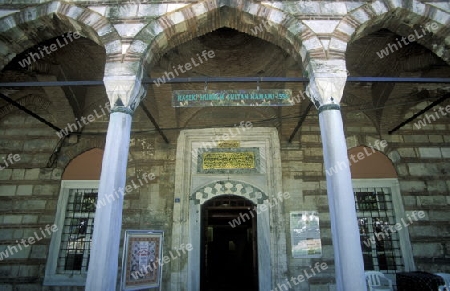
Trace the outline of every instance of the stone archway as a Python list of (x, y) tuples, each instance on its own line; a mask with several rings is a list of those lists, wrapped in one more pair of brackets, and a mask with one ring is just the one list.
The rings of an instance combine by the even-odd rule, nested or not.
[(341, 47), (345, 48), (348, 43), (365, 36), (384, 27), (399, 35), (406, 35), (414, 33), (414, 29), (422, 29), (421, 24), (425, 27), (427, 22), (434, 22), (438, 27), (437, 31), (433, 31), (433, 37), (436, 41), (430, 42), (423, 39), (417, 40), (417, 43), (427, 48), (448, 63), (450, 63), (450, 54), (448, 49), (449, 45), (445, 40), (448, 30), (446, 23), (450, 17), (448, 13), (433, 5), (433, 3), (422, 3), (416, 0), (402, 1), (397, 1), (383, 0), (365, 4), (354, 10), (344, 17), (336, 27), (332, 35), (332, 42), (335, 47)]
[(287, 270), (286, 233), (284, 214), (284, 201), (278, 199), (277, 205), (272, 207), (268, 204), (273, 202), (282, 191), (281, 166), (280, 148), (278, 134), (276, 128), (262, 128), (256, 127), (232, 138), (238, 140), (241, 148), (234, 149), (257, 149), (259, 159), (255, 171), (244, 173), (203, 173), (199, 171), (198, 154), (211, 141), (211, 137), (228, 133), (229, 128), (216, 128), (181, 131), (177, 143), (175, 193), (171, 239), (171, 248), (176, 249), (182, 244), (190, 243), (194, 247), (185, 257), (170, 263), (170, 285), (166, 289), (171, 290), (200, 291), (201, 215), (201, 206), (210, 199), (223, 195), (233, 195), (247, 199), (255, 205), (258, 215), (257, 220), (258, 276), (259, 291), (269, 291), (285, 278)]
[(238, 195), (220, 195), (209, 200), (201, 206), (201, 260), (200, 264), (201, 268), (200, 276), (201, 284), (201, 290), (210, 291), (237, 290), (246, 291), (257, 291), (259, 283), (258, 276), (257, 220), (258, 216), (255, 210), (257, 206), (251, 201)]
[(228, 180), (226, 181), (217, 181), (209, 184), (195, 191), (190, 195), (190, 200), (194, 201), (194, 204), (202, 204), (206, 201), (216, 196), (221, 195), (232, 195), (241, 196), (250, 200), (256, 204), (260, 204), (265, 202), (263, 201), (268, 199), (268, 196), (260, 190), (254, 186), (244, 182), (238, 181)]
[[(196, 190), (190, 195), (189, 210), (189, 220), (193, 222), (189, 226), (189, 231), (192, 245), (201, 246), (201, 235), (202, 227), (201, 223), (202, 217), (202, 206), (208, 202), (221, 196), (230, 195), (244, 198), (252, 202), (257, 208), (258, 213), (256, 223), (257, 243), (258, 255), (257, 259), (258, 279), (259, 290), (264, 290), (264, 286), (271, 286), (271, 250), (269, 240), (267, 239), (270, 235), (270, 210), (262, 211), (260, 206), (269, 201), (269, 196), (256, 187), (250, 184), (241, 181), (227, 180), (220, 180), (208, 184)], [(188, 268), (188, 273), (192, 274), (190, 283), (189, 284), (190, 290), (200, 290), (200, 285), (201, 263), (200, 261), (202, 248), (194, 248), (189, 257)]]
[(222, 27), (228, 27), (252, 35), (255, 27), (265, 27), (266, 32), (256, 35), (260, 38), (279, 46), (305, 67), (308, 63), (310, 55), (326, 58), (322, 44), (317, 35), (305, 24), (286, 12), (264, 4), (260, 2), (233, 0), (225, 2), (217, 0), (209, 0), (192, 4), (170, 13), (150, 22), (138, 33), (128, 49), (125, 57), (125, 61), (134, 59), (136, 53), (142, 54), (148, 68), (168, 50), (190, 40)]
[[(0, 24), (2, 35), (1, 45), (7, 48), (0, 53), (0, 69), (7, 65), (14, 57), (37, 43), (41, 42), (53, 37), (57, 37), (67, 32), (77, 32), (81, 35), (90, 39), (99, 45), (105, 47), (107, 58), (112, 58), (117, 55), (121, 54), (120, 37), (117, 31), (107, 18), (89, 9), (76, 6), (65, 2), (53, 1), (41, 5), (25, 8), (20, 11), (4, 17), (0, 20)], [(24, 36), (33, 34), (33, 39)]]

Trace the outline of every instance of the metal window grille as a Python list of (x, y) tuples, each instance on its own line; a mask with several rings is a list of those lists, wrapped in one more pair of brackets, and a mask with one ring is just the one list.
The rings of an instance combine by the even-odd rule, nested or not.
[(62, 233), (61, 242), (57, 266), (57, 273), (62, 274), (86, 274), (89, 262), (89, 254), (91, 245), (94, 223), (94, 218), (98, 193), (98, 189), (70, 189)]
[(400, 243), (398, 234), (395, 230), (396, 219), (392, 201), (391, 189), (388, 187), (373, 187), (369, 188), (355, 188), (354, 191), (358, 223), (365, 270), (373, 270), (382, 271), (385, 273), (396, 273), (396, 271), (402, 270), (404, 266), (401, 254)]

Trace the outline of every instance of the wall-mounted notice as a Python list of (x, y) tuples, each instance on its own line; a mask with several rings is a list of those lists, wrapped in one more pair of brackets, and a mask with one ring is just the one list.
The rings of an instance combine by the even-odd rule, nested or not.
[(290, 225), (292, 252), (293, 258), (318, 258), (322, 256), (322, 250), (319, 223), (319, 216), (317, 211), (292, 211), (290, 214)]
[(291, 99), (292, 91), (289, 89), (263, 89), (259, 90), (208, 90), (204, 91), (192, 90), (174, 90), (172, 96), (172, 107), (195, 107), (218, 106), (290, 106), (294, 105), (294, 101)]
[(125, 230), (125, 235), (124, 239), (122, 265), (121, 287), (121, 291), (141, 290), (144, 289), (149, 290), (149, 288), (160, 290), (162, 274), (162, 263), (163, 230)]

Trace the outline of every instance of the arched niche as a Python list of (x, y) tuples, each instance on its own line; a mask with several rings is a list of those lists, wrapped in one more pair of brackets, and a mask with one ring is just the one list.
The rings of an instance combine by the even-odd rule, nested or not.
[(98, 148), (94, 148), (83, 153), (74, 158), (68, 165), (65, 170), (62, 176), (62, 180), (100, 180), (101, 166), (102, 166), (103, 150)]
[[(350, 161), (350, 167), (352, 179), (385, 178), (398, 178), (397, 173), (391, 161), (387, 156), (373, 148), (362, 146), (359, 146), (348, 149), (348, 154)], [(353, 159), (351, 158), (353, 155)]]

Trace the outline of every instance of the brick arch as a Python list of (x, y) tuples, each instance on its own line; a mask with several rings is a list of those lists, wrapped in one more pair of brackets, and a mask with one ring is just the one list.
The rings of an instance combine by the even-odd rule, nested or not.
[(384, 178), (398, 178), (397, 172), (391, 160), (382, 152), (376, 149), (377, 145), (373, 145), (375, 148), (364, 146), (359, 146), (348, 149), (348, 153), (349, 159), (353, 154), (353, 158), (356, 162), (351, 159), (350, 164), (351, 175), (353, 179)]
[(0, 19), (0, 32), (2, 36), (0, 43), (0, 47), (5, 47), (0, 52), (0, 70), (17, 55), (29, 48), (41, 42), (51, 38), (60, 36), (67, 32), (77, 32), (83, 36), (90, 39), (105, 48), (107, 57), (111, 58), (115, 55), (121, 54), (121, 41), (119, 35), (107, 18), (89, 9), (80, 7), (65, 2), (53, 1), (44, 4), (26, 8)]
[(435, 22), (438, 26), (437, 30), (433, 32), (433, 42), (427, 41), (422, 38), (416, 41), (430, 50), (445, 61), (450, 64), (450, 43), (445, 39), (450, 33), (450, 28), (448, 24), (450, 20), (450, 13), (444, 11), (432, 5), (422, 3), (416, 0), (397, 1), (393, 0), (381, 0), (365, 4), (351, 12), (343, 18), (334, 30), (330, 46), (345, 48), (348, 43), (363, 37), (382, 28), (386, 28), (399, 35), (406, 36), (410, 34), (421, 25), (431, 22)]
[[(186, 109), (180, 116), (179, 123), (181, 127), (187, 127), (190, 122), (206, 111), (212, 109), (216, 109), (219, 107), (191, 107)], [(278, 118), (277, 111), (271, 106), (251, 106), (251, 110), (256, 112), (263, 117), (268, 119), (272, 119), (276, 120), (275, 123), (276, 126), (279, 126), (278, 122)], [(241, 107), (244, 108), (246, 107)]]
[(80, 154), (71, 160), (65, 168), (61, 178), (63, 180), (100, 180), (101, 169), (103, 156), (103, 149), (97, 148), (93, 148)]
[(266, 6), (258, 2), (237, 0), (230, 0), (225, 3), (219, 0), (207, 0), (190, 5), (176, 11), (172, 12), (152, 21), (138, 33), (128, 49), (125, 59), (134, 60), (138, 54), (144, 53), (143, 60), (148, 67), (155, 63), (166, 51), (183, 43), (223, 27), (228, 27), (253, 36), (252, 29), (261, 25), (264, 31), (255, 36), (279, 46), (291, 55), (305, 67), (311, 54), (315, 57), (326, 57), (321, 43), (318, 38), (310, 28), (289, 14), (275, 8)]
[(70, 162), (75, 158), (81, 154), (89, 150), (96, 148), (104, 150), (105, 144), (105, 140), (104, 136), (100, 136), (93, 138), (82, 138), (77, 144), (70, 147), (63, 147), (60, 151), (58, 158), (58, 167), (64, 169), (65, 169)]
[[(29, 94), (15, 101), (25, 107), (30, 108), (31, 105), (47, 112), (50, 110), (48, 110), (51, 105), (51, 101), (50, 101), (46, 98), (41, 96), (32, 94)], [(8, 104), (0, 108), (0, 120), (12, 113), (19, 111), (19, 109), (11, 104)]]

